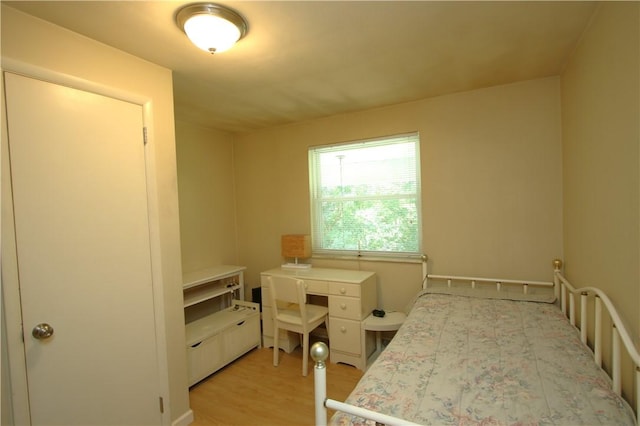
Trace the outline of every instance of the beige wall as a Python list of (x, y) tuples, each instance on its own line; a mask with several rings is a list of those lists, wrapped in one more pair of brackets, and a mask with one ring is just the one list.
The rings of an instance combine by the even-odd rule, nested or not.
[(570, 61), (562, 77), (563, 158), (564, 192), (564, 223), (565, 267), (568, 278), (580, 283), (602, 287), (631, 322), (636, 336), (640, 331), (640, 227), (639, 195), (640, 191), (639, 160), (640, 122), (640, 4), (635, 2), (603, 3)]
[(58, 27), (16, 11), (2, 4), (2, 47), (3, 67), (6, 68), (6, 59), (15, 60), (48, 70), (139, 95), (150, 100), (152, 104), (152, 123), (148, 123), (153, 145), (156, 191), (153, 195), (157, 200), (162, 285), (164, 289), (164, 323), (168, 345), (165, 355), (168, 361), (170, 394), (170, 409), (173, 420), (189, 410), (188, 402), (184, 324), (182, 305), (178, 202), (176, 175), (175, 144), (171, 71), (142, 60)]
[[(551, 280), (551, 260), (562, 256), (562, 218), (561, 143), (559, 78), (547, 78), (424, 100), (390, 107), (343, 115), (238, 135), (235, 147), (239, 261), (248, 266), (247, 279), (250, 287), (259, 285), (259, 272), (281, 264), (279, 241), (283, 233), (310, 233), (307, 149), (312, 146), (419, 130), (421, 139), (423, 246), (430, 259), (431, 272)], [(379, 304), (386, 309), (400, 309), (420, 287), (421, 266), (366, 262), (323, 261), (313, 260), (314, 264), (374, 270), (379, 273)]]
[(236, 211), (233, 156), (233, 135), (225, 132), (209, 129), (177, 120), (176, 125), (176, 141), (182, 257), (182, 266), (185, 273), (220, 264), (238, 264), (237, 256)]
[(562, 76), (563, 168), (564, 192), (564, 227), (565, 271), (569, 280), (579, 285), (593, 285), (603, 289), (628, 321), (634, 335), (640, 334), (640, 214), (639, 206), (640, 190), (640, 2), (605, 2), (600, 7), (569, 62)]

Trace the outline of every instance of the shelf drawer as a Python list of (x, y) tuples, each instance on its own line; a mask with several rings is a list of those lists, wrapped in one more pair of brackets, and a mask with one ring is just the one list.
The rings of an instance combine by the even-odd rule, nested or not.
[(232, 360), (243, 354), (250, 349), (260, 344), (260, 335), (259, 314), (254, 315), (227, 328), (223, 334), (224, 360), (228, 361)]
[(358, 321), (334, 318), (330, 318), (330, 328), (329, 339), (332, 350), (349, 353), (355, 355), (359, 355), (361, 351), (361, 331), (360, 322)]
[(334, 295), (346, 296), (355, 297), (359, 298), (361, 293), (361, 286), (358, 284), (353, 284), (338, 282), (329, 282), (329, 294)]
[(350, 297), (330, 296), (328, 301), (329, 309), (329, 316), (357, 320), (361, 320), (361, 303), (360, 299)]
[(189, 387), (190, 386), (205, 378), (224, 364), (223, 347), (221, 343), (221, 335), (214, 335), (202, 341), (187, 347)]

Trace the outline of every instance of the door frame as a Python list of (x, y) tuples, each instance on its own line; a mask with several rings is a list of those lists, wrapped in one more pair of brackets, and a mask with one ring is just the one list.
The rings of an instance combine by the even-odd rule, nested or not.
[(7, 337), (6, 348), (1, 348), (3, 359), (6, 354), (10, 368), (11, 405), (15, 424), (31, 424), (28, 392), (25, 347), (22, 333), (22, 318), (13, 210), (13, 197), (10, 181), (10, 163), (8, 157), (8, 137), (7, 120), (5, 108), (4, 73), (9, 72), (67, 87), (97, 94), (140, 105), (143, 112), (143, 124), (146, 129), (146, 142), (144, 146), (148, 208), (152, 285), (156, 335), (156, 349), (158, 360), (159, 393), (163, 400), (162, 425), (169, 425), (171, 417), (170, 410), (166, 330), (165, 325), (164, 289), (161, 264), (160, 223), (159, 205), (157, 195), (154, 136), (153, 131), (153, 101), (148, 97), (137, 94), (11, 59), (3, 57), (0, 69), (1, 82), (0, 99), (2, 103), (1, 174), (1, 179), (2, 239), (2, 274), (0, 280), (2, 287), (0, 314)]

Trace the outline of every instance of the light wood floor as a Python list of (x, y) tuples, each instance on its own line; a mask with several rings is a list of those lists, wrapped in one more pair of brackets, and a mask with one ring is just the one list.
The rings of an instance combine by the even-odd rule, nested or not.
[[(235, 426), (273, 426), (314, 425), (313, 374), (313, 362), (309, 358), (309, 376), (302, 376), (302, 352), (299, 347), (289, 355), (280, 350), (280, 362), (278, 367), (273, 366), (273, 350), (269, 348), (255, 349), (190, 389), (190, 406), (194, 413), (195, 420), (192, 426), (216, 425)], [(362, 376), (362, 371), (348, 365), (327, 363), (327, 393), (330, 398), (337, 400), (344, 400)]]

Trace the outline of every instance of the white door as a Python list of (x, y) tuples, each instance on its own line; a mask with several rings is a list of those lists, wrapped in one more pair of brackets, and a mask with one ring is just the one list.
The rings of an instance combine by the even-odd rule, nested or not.
[[(159, 375), (156, 346), (143, 137), (142, 106), (17, 75), (5, 73), (11, 175), (14, 200), (16, 240), (30, 411), (33, 425), (141, 425), (161, 423)], [(48, 338), (46, 325), (39, 328), (41, 336), (36, 338), (33, 331), (40, 324), (48, 324), (54, 331)]]

